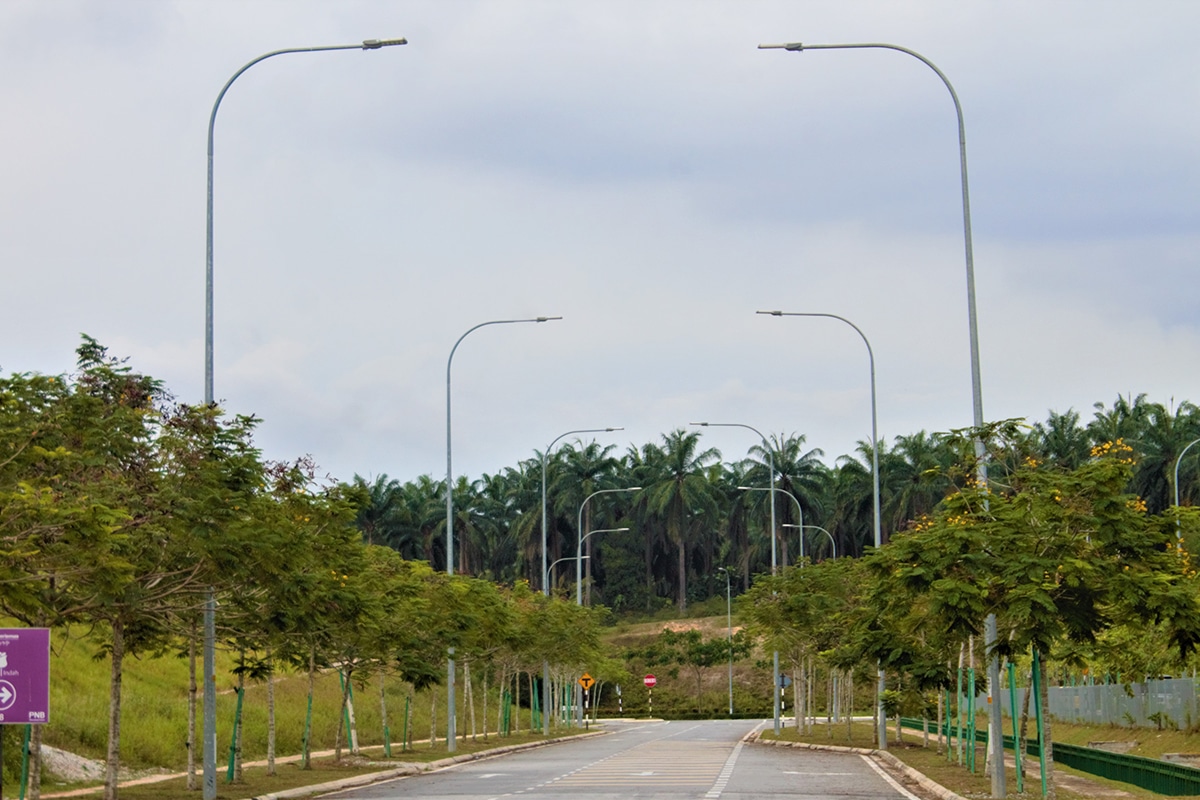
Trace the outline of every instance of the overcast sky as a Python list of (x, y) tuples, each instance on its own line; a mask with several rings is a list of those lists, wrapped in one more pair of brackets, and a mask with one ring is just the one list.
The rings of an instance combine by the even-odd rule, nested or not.
[[(189, 402), (203, 400), (205, 153), (208, 118), (219, 89), (246, 61), (271, 50), (407, 36), (407, 47), (276, 56), (249, 69), (228, 91), (217, 118), (215, 141), (215, 389), (224, 406), (265, 418), (257, 440), (273, 459), (310, 453), (334, 477), (445, 475), (446, 358), (459, 335), (484, 320), (562, 314), (559, 323), (483, 327), (461, 343), (453, 362), (454, 473), (475, 477), (518, 463), (568, 429), (625, 426), (599, 439), (624, 449), (696, 420), (747, 423), (767, 433), (801, 433), (831, 461), (871, 435), (867, 351), (851, 329), (833, 320), (757, 317), (760, 308), (833, 313), (853, 319), (875, 347), (881, 437), (962, 427), (972, 422), (958, 137), (951, 97), (933, 72), (913, 57), (887, 50), (758, 51), (758, 43), (888, 42), (919, 51), (943, 69), (959, 93), (966, 119), (985, 417), (1039, 419), (1073, 407), (1090, 420), (1093, 403), (1144, 391), (1156, 402), (1200, 401), (1200, 52), (1200, 2), (965, 2), (443, 1), (5, 0), (0, 6), (0, 259), (4, 272), (0, 370), (69, 372), (80, 332), (89, 333)], [(735, 460), (755, 443), (752, 433), (733, 429), (707, 433), (704, 440)]]

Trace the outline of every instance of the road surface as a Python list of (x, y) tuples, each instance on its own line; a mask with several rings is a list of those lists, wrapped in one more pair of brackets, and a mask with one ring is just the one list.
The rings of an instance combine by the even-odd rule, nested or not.
[(869, 760), (859, 755), (741, 744), (742, 737), (760, 724), (754, 721), (719, 721), (605, 723), (610, 734), (469, 762), (439, 771), (326, 795), (341, 800), (383, 800), (387, 798), (442, 800), (498, 800), (502, 798), (588, 800), (688, 800), (730, 800), (852, 798), (864, 800), (913, 800), (913, 796), (889, 779)]

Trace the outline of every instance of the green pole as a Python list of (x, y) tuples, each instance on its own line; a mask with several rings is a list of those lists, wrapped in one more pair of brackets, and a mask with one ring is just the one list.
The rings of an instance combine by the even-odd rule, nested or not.
[(1034, 695), (1035, 716), (1037, 729), (1037, 735), (1039, 746), (1039, 762), (1043, 797), (1047, 797), (1046, 754), (1047, 744), (1044, 737), (1041, 703), (1041, 674), (1040, 655), (1038, 650), (1034, 647), (1032, 661), (1032, 680)]
[(964, 726), (964, 670), (960, 667), (957, 674), (956, 713), (957, 723), (956, 728), (957, 750), (957, 762), (960, 766), (964, 764), (963, 728)]
[(1012, 722), (1013, 738), (1013, 747), (1015, 764), (1017, 792), (1024, 793), (1021, 744), (1019, 736), (1019, 724), (1017, 714), (1017, 701), (1015, 671), (1015, 664), (1010, 661), (1007, 666), (1010, 700), (1010, 713)]
[(940, 701), (944, 703), (945, 711), (943, 722), (945, 736), (946, 756), (947, 763), (953, 760), (953, 749), (952, 738), (953, 722), (949, 691), (948, 687), (942, 690)]
[(243, 695), (243, 689), (237, 689), (237, 701), (233, 731), (230, 748), (227, 772), (227, 783), (232, 783), (234, 779), (236, 749), (240, 727)]
[(19, 800), (25, 800), (28, 778), (31, 732), (32, 728), (32, 724), (26, 724), (25, 729), (23, 747), (23, 753), (20, 784)]
[(408, 727), (411, 696), (406, 696), (405, 701), (405, 710), (402, 745), (402, 751), (407, 751), (409, 742), (409, 731)]
[(970, 667), (967, 671), (967, 682), (968, 686), (967, 699), (967, 758), (969, 770), (974, 774), (976, 767), (976, 718), (975, 695), (976, 689), (974, 668)]
[[(343, 696), (346, 696), (348, 703), (353, 701), (352, 689), (352, 685), (347, 696), (346, 691), (346, 687), (343, 674), (341, 670), (338, 671), (339, 681), (339, 688)], [(346, 739), (348, 745), (351, 737), (350, 729), (350, 725), (349, 706), (347, 705), (343, 710), (343, 720), (346, 733)]]
[(541, 708), (541, 690), (535, 692), (531, 700), (534, 710), (535, 718), (540, 724), (539, 726), (543, 734), (549, 733), (542, 717)]
[(303, 743), (304, 763), (302, 768), (306, 769), (310, 769), (311, 743), (310, 738), (311, 734), (312, 712), (312, 705), (313, 701), (312, 692), (310, 690), (307, 700), (307, 707)]

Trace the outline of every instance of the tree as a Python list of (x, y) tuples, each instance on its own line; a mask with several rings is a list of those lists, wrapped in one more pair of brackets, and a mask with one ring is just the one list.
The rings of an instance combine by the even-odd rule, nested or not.
[[(1016, 465), (1006, 477), (1007, 488), (970, 483), (950, 496), (941, 508), (866, 561), (875, 579), (872, 608), (901, 607), (920, 601), (925, 626), (963, 639), (981, 634), (984, 617), (995, 613), (999, 630), (997, 653), (1008, 657), (1032, 649), (1047, 657), (1069, 644), (1093, 644), (1120, 619), (1136, 619), (1162, 628), (1181, 658), (1200, 644), (1200, 595), (1190, 557), (1175, 545), (1175, 519), (1194, 527), (1197, 518), (1190, 511), (1179, 515), (1150, 515), (1143, 500), (1126, 492), (1135, 464), (1131, 448), (1115, 441), (1094, 447), (1089, 461), (1073, 471), (1048, 466), (1026, 456), (1008, 459)], [(963, 437), (981, 436), (993, 450), (1014, 453), (1023, 439), (1014, 420), (958, 433)], [(895, 636), (878, 642), (876, 656), (883, 659), (897, 646)]]
[(664, 445), (662, 470), (647, 488), (650, 508), (664, 518), (667, 536), (677, 549), (677, 605), (680, 612), (686, 610), (687, 592), (687, 522), (696, 513), (704, 511), (716, 511), (713, 493), (704, 471), (705, 466), (720, 459), (720, 452), (714, 448), (698, 451), (700, 434), (679, 429), (663, 436)]

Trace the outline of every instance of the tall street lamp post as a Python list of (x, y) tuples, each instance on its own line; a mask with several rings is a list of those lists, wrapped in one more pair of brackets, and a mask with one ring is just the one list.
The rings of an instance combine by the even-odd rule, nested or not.
[[(447, 361), (446, 380), (446, 558), (446, 574), (454, 575), (453, 538), (454, 534), (452, 458), (451, 370), (454, 355), (458, 347), (469, 334), (485, 326), (527, 323), (540, 323), (563, 319), (559, 316), (541, 316), (536, 318), (520, 319), (494, 320), (480, 323), (470, 328), (459, 337), (452, 348)], [(456, 752), (456, 712), (454, 647), (449, 647), (448, 652), (447, 684), (448, 692), (447, 739), (447, 752)]]
[[(703, 427), (737, 427), (749, 430), (758, 435), (767, 453), (770, 476), (770, 487), (774, 491), (775, 477), (775, 470), (773, 460), (773, 449), (766, 437), (757, 429), (750, 425), (739, 423), (723, 423), (696, 422), (688, 424)], [(779, 735), (781, 729), (780, 684), (779, 658), (778, 651), (773, 652), (773, 728), (775, 735)], [(777, 532), (774, 493), (771, 493), (770, 501), (771, 574), (775, 574), (777, 570), (776, 540)]]
[[(555, 444), (565, 437), (576, 434), (608, 432), (624, 430), (624, 427), (608, 427), (601, 429), (584, 429), (568, 431), (555, 438), (544, 450), (541, 457), (541, 532), (542, 536), (541, 567), (541, 575), (543, 594), (549, 597), (549, 569), (547, 565), (548, 536), (547, 519), (547, 460)], [(542, 706), (543, 712), (543, 733), (548, 736), (550, 732), (550, 685), (548, 661), (544, 659), (543, 664)]]
[[(873, 522), (874, 546), (879, 549), (882, 545), (880, 499), (880, 481), (878, 451), (877, 410), (875, 368), (873, 349), (868, 339), (860, 328), (848, 319), (835, 314), (808, 312), (786, 312), (776, 311), (760, 311), (755, 313), (779, 317), (787, 316), (802, 317), (815, 317), (839, 320), (852, 328), (861, 338), (867, 349), (869, 360), (871, 404), (871, 424), (872, 428), (871, 441), (873, 485)], [(885, 676), (881, 667), (877, 672), (877, 711), (878, 725), (877, 738), (880, 750), (887, 750), (886, 721), (881, 700), (885, 689)]]
[(729, 714), (732, 719), (734, 711), (733, 700), (733, 659), (732, 636), (731, 607), (731, 589), (730, 574), (728, 569), (724, 567), (718, 567), (718, 571), (725, 574), (727, 587), (727, 638), (729, 654), (728, 682), (729, 684)]
[[(975, 285), (966, 148), (965, 126), (961, 104), (953, 86), (945, 74), (929, 59), (917, 52), (901, 46), (885, 43), (806, 44), (792, 43), (759, 45), (759, 49), (783, 49), (789, 51), (844, 49), (885, 49), (903, 53), (919, 60), (936, 73), (948, 90), (956, 111), (958, 130), (967, 294), (969, 339), (973, 410), (973, 424), (979, 430), (983, 424), (983, 412)], [(997, 638), (997, 625), (995, 615), (991, 613), (985, 621), (985, 644), (989, 652), (988, 681), (993, 697), (999, 688), (999, 660), (994, 650)], [(994, 765), (1003, 765), (1003, 751), (1001, 714), (989, 715), (989, 762)], [(977, 478), (981, 486), (986, 486), (987, 474), (983, 442), (977, 438), (974, 443), (977, 462)], [(1006, 779), (1004, 769), (997, 767), (992, 770), (991, 788), (993, 797), (1006, 797)]]
[[(205, 405), (212, 406), (214, 402), (214, 358), (213, 354), (214, 304), (213, 237), (214, 225), (214, 137), (216, 116), (223, 98), (235, 80), (255, 64), (278, 55), (339, 50), (372, 50), (407, 44), (407, 40), (403, 37), (394, 39), (367, 39), (358, 44), (288, 48), (268, 52), (248, 62), (233, 74), (222, 87), (211, 110), (207, 138), (206, 261), (204, 399)], [(216, 800), (215, 648), (215, 598), (211, 588), (204, 606), (203, 679), (203, 777), (202, 800)]]

